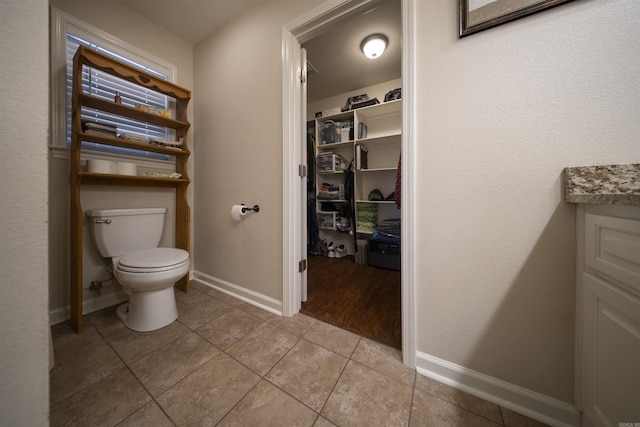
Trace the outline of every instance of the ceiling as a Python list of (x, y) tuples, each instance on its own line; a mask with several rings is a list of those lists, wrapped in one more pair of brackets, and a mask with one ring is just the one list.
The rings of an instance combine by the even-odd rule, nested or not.
[[(319, 73), (310, 76), (307, 89), (309, 102), (401, 77), (401, 0), (384, 0), (333, 26), (303, 45), (307, 52), (308, 60)], [(120, 0), (120, 2), (144, 16), (151, 21), (189, 43), (195, 45), (242, 11), (266, 0), (155, 0), (150, 8), (148, 0)], [(383, 33), (389, 38), (389, 47), (382, 56), (374, 60), (366, 58), (360, 50), (361, 41), (367, 36), (374, 33)]]
[[(307, 88), (307, 100), (313, 101), (401, 77), (401, 0), (385, 0), (349, 19), (341, 22), (302, 45), (307, 51), (307, 60), (319, 73), (309, 76)], [(375, 33), (382, 33), (389, 39), (388, 49), (378, 59), (367, 59), (360, 49), (363, 38)]]

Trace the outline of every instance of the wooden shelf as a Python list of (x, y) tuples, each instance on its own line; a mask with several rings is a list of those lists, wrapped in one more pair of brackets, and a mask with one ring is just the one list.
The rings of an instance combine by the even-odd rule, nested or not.
[(102, 99), (86, 94), (79, 94), (79, 100), (82, 106), (96, 109), (129, 118), (138, 121), (178, 130), (190, 127), (190, 122), (184, 121), (176, 120), (133, 108), (125, 105)]
[(80, 172), (78, 176), (82, 184), (104, 185), (137, 186), (150, 186), (173, 187), (184, 184), (189, 184), (191, 181), (187, 178), (174, 178), (158, 177), (136, 176), (109, 174), (105, 174), (85, 172)]
[(183, 148), (179, 149), (170, 148), (157, 145), (147, 144), (140, 143), (123, 139), (109, 137), (91, 133), (79, 133), (78, 135), (81, 141), (93, 142), (95, 143), (126, 148), (143, 151), (147, 151), (175, 156), (190, 156), (190, 151), (186, 148), (186, 144), (183, 145)]
[[(70, 301), (71, 323), (76, 332), (81, 332), (83, 327), (83, 274), (83, 213), (80, 201), (80, 189), (82, 185), (157, 187), (175, 188), (175, 247), (190, 251), (190, 208), (187, 201), (187, 188), (190, 182), (187, 172), (187, 163), (190, 153), (187, 144), (187, 135), (190, 125), (187, 119), (187, 106), (191, 97), (191, 92), (174, 84), (120, 62), (81, 45), (75, 55), (73, 66), (72, 115), (72, 140), (70, 152), (70, 233), (71, 237), (70, 244)], [(174, 159), (176, 172), (182, 175), (179, 178), (136, 176), (84, 172), (81, 167), (82, 141), (106, 145), (169, 155)], [(165, 117), (99, 98), (83, 93), (82, 72), (84, 66), (91, 67), (175, 99), (175, 118)], [(176, 138), (180, 138), (184, 141), (180, 149), (140, 143), (99, 134), (83, 132), (81, 116), (83, 107), (95, 109), (128, 118), (138, 122), (151, 124), (175, 130)], [(186, 276), (176, 283), (176, 287), (185, 292), (189, 291), (188, 277)]]

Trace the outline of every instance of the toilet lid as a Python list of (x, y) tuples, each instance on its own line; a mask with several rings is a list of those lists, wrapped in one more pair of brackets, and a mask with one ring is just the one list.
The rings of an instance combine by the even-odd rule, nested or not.
[(137, 269), (141, 268), (145, 269), (152, 268), (150, 269), (176, 266), (177, 264), (181, 264), (189, 260), (189, 253), (183, 249), (171, 248), (154, 248), (156, 249), (147, 250), (124, 255), (124, 256), (119, 259), (118, 264), (126, 270), (128, 268)]

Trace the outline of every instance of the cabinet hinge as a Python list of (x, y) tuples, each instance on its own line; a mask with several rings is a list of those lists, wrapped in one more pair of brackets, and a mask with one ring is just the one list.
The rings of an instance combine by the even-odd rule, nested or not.
[(302, 177), (302, 178), (307, 176), (307, 166), (302, 164), (300, 164), (299, 167), (299, 176)]
[(299, 272), (301, 273), (307, 269), (307, 260), (305, 259), (301, 259), (303, 260), (299, 261)]

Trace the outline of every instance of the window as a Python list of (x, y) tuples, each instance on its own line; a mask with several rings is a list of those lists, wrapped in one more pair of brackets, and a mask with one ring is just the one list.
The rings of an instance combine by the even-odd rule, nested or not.
[[(62, 12), (52, 8), (52, 80), (53, 142), (54, 150), (69, 148), (71, 141), (71, 102), (73, 57), (80, 45), (87, 46), (162, 78), (171, 81), (175, 73), (175, 67), (165, 64), (138, 49)], [(134, 107), (139, 104), (159, 109), (170, 109), (174, 106), (171, 98), (95, 69), (83, 67), (83, 91), (96, 97), (113, 100), (117, 91), (121, 96), (123, 105)], [(163, 140), (173, 140), (175, 135), (173, 130), (158, 126), (138, 122), (102, 111), (83, 108), (81, 120), (103, 124), (116, 125), (119, 134), (127, 134)], [(158, 153), (103, 145), (91, 142), (82, 142), (86, 153), (91, 152), (90, 157), (108, 155), (109, 157), (134, 156), (139, 159), (161, 161), (171, 160), (169, 156)]]

